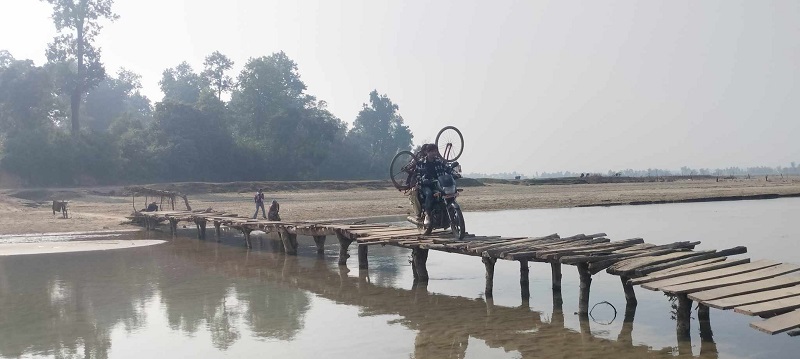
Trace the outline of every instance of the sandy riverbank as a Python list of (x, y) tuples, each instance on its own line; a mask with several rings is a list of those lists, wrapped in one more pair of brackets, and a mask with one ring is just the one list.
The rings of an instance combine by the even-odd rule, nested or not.
[[(665, 202), (732, 197), (770, 195), (785, 196), (800, 195), (800, 180), (767, 181), (761, 180), (729, 180), (717, 182), (713, 180), (663, 182), (527, 186), (508, 184), (499, 184), (466, 188), (459, 200), (465, 211), (479, 211), (536, 208), (550, 208), (622, 204), (642, 202)], [(30, 198), (30, 190), (25, 196), (14, 190), (0, 190), (0, 234), (46, 233), (59, 232), (130, 229), (130, 225), (122, 224), (133, 209), (130, 197), (106, 195), (92, 189), (71, 189), (70, 218), (64, 219), (53, 215), (46, 198)], [(281, 203), (281, 215), (284, 220), (316, 220), (336, 218), (355, 218), (384, 215), (403, 215), (409, 213), (410, 207), (407, 197), (395, 189), (367, 187), (344, 190), (319, 190), (307, 189), (265, 193), (268, 200), (275, 199)], [(252, 193), (229, 192), (188, 195), (193, 209), (211, 208), (246, 215), (253, 214)], [(137, 199), (137, 208), (144, 208), (144, 198)]]

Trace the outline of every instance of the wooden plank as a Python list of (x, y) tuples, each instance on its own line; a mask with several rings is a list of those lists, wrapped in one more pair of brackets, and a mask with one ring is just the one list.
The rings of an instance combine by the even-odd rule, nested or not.
[(590, 245), (585, 245), (573, 246), (548, 250), (544, 250), (537, 253), (536, 257), (540, 259), (553, 260), (569, 255), (588, 255), (602, 253), (610, 253), (617, 250), (643, 243), (643, 239), (639, 238), (635, 238), (626, 240)]
[[(734, 307), (763, 302), (767, 301), (795, 296), (800, 296), (800, 286), (789, 287), (757, 292), (748, 294), (739, 295), (723, 298), (705, 301), (702, 302), (707, 306), (725, 310), (734, 308)], [(703, 292), (698, 292), (696, 294), (705, 293)]]
[(695, 257), (688, 258), (673, 262), (638, 268), (636, 270), (636, 276), (643, 276), (658, 271), (697, 261), (705, 260), (712, 258), (728, 256), (738, 254), (742, 254), (747, 252), (747, 248), (743, 246), (739, 246), (737, 247), (721, 250)]
[(800, 308), (800, 297), (796, 296), (792, 297), (784, 298), (765, 302), (752, 304), (737, 307), (733, 308), (735, 312), (742, 314), (753, 316), (772, 316), (776, 314), (780, 314)]
[(673, 278), (653, 282), (641, 285), (644, 288), (654, 290), (658, 290), (663, 287), (718, 278), (745, 273), (779, 265), (781, 263), (771, 260), (760, 260), (755, 262), (714, 270), (693, 274), (688, 274)]
[(663, 291), (669, 293), (690, 293), (743, 283), (751, 282), (771, 278), (800, 270), (800, 266), (792, 264), (779, 264), (779, 265), (751, 272), (713, 279), (670, 286), (659, 288)]
[(726, 257), (716, 257), (714, 258), (706, 259), (698, 261), (688, 263), (672, 267), (666, 268), (665, 269), (648, 274), (648, 278), (650, 276), (671, 273), (685, 269), (714, 263), (724, 261), (728, 258)]
[(638, 268), (645, 266), (670, 262), (684, 258), (710, 253), (710, 251), (684, 251), (682, 252), (670, 253), (657, 256), (650, 256), (632, 259), (623, 260), (611, 265), (607, 270), (608, 273), (613, 274), (628, 274)]
[(725, 257), (711, 259), (707, 260), (712, 262), (707, 264), (695, 266), (685, 267), (681, 269), (663, 271), (654, 273), (645, 277), (638, 278), (630, 280), (631, 284), (640, 284), (662, 280), (683, 276), (696, 273), (707, 272), (713, 270), (725, 268), (747, 263), (751, 262), (749, 258), (730, 261), (724, 261)]
[(788, 275), (786, 276), (780, 276), (763, 280), (725, 287), (694, 293), (690, 297), (695, 297), (699, 301), (718, 299), (739, 295), (751, 293), (762, 292), (773, 289), (789, 287), (800, 284), (800, 276), (796, 275)]
[(766, 320), (750, 323), (750, 326), (763, 332), (771, 334), (776, 334), (800, 327), (800, 311), (795, 310), (789, 313), (776, 316)]

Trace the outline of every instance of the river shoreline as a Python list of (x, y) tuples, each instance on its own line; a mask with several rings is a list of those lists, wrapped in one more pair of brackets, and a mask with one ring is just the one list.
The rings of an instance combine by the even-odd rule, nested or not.
[[(766, 182), (763, 178), (759, 180), (740, 179), (724, 181), (704, 180), (661, 182), (548, 185), (501, 184), (493, 183), (477, 187), (466, 187), (459, 199), (462, 208), (467, 212), (524, 209), (586, 207), (744, 200), (757, 200), (800, 196), (800, 180), (793, 178)], [(39, 190), (39, 197), (31, 190), (0, 190), (0, 235), (88, 231), (103, 231), (135, 228), (126, 219), (134, 210), (146, 207), (145, 198), (137, 197), (134, 204), (131, 197), (109, 193), (107, 189), (83, 188), (60, 192)], [(281, 204), (281, 217), (286, 221), (317, 221), (346, 218), (364, 218), (380, 216), (404, 216), (409, 214), (411, 207), (407, 195), (392, 188), (376, 186), (371, 182), (365, 186), (359, 186), (357, 182), (341, 186), (336, 189), (310, 189), (305, 183), (302, 189), (265, 191), (267, 201), (276, 200)], [(189, 200), (193, 210), (209, 208), (251, 217), (255, 207), (252, 202), (252, 192), (237, 192), (205, 193), (189, 194)], [(70, 199), (68, 219), (52, 214), (49, 200)], [(180, 202), (175, 209), (186, 209)]]

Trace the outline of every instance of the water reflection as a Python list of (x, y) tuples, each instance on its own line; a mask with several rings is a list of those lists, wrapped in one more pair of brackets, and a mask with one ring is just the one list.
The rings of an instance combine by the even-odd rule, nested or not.
[[(692, 356), (692, 343), (682, 340), (677, 348), (654, 349), (647, 345), (635, 343), (632, 337), (635, 307), (626, 308), (622, 328), (615, 340), (600, 338), (591, 333), (598, 326), (586, 316), (579, 317), (579, 330), (566, 328), (561, 290), (553, 290), (551, 313), (536, 311), (524, 304), (517, 307), (497, 306), (490, 300), (456, 297), (432, 293), (425, 284), (416, 284), (409, 290), (395, 287), (406, 258), (402, 256), (372, 256), (372, 270), (353, 273), (347, 268), (335, 266), (335, 258), (295, 257), (272, 251), (267, 237), (259, 250), (247, 251), (240, 247), (192, 239), (177, 238), (164, 245), (129, 250), (11, 257), (0, 258), (0, 357), (15, 357), (29, 355), (107, 357), (112, 346), (111, 331), (121, 326), (128, 334), (151, 327), (147, 323), (161, 313), (147, 309), (149, 302), (158, 301), (170, 330), (192, 337), (208, 331), (212, 346), (223, 353), (248, 339), (289, 342), (299, 338), (307, 327), (306, 316), (318, 297), (343, 306), (358, 307), (360, 317), (377, 318), (371, 325), (386, 325), (384, 317), (393, 318), (388, 325), (399, 325), (415, 334), (407, 353), (414, 358), (466, 358), (471, 338), (480, 339), (486, 346), (517, 354), (521, 357), (608, 357), (623, 358)], [(700, 349), (702, 358), (717, 357), (709, 328)], [(381, 343), (393, 338), (374, 338), (372, 346), (363, 350), (380, 353)], [(331, 322), (325, 330), (350, 330), (353, 324)], [(306, 348), (305, 356), (322, 353), (321, 347), (332, 343), (319, 343), (320, 347)], [(183, 349), (176, 343), (170, 356), (182, 356)]]

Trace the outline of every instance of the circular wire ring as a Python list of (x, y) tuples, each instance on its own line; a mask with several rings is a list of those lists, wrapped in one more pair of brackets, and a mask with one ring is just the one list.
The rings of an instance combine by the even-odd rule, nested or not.
[[(601, 325), (610, 325), (616, 319), (617, 315), (617, 311), (616, 309), (610, 302), (606, 301), (602, 301), (597, 303), (593, 305), (589, 312), (589, 315), (594, 322)], [(605, 323), (597, 321), (593, 316), (592, 313), (595, 308), (595, 307), (600, 304), (606, 304), (610, 306), (614, 311), (614, 317), (609, 322)]]

